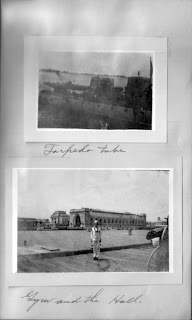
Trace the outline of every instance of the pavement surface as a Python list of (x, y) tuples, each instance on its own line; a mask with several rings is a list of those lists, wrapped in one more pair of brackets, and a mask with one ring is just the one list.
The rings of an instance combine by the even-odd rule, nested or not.
[[(52, 250), (59, 250), (63, 252), (72, 251), (87, 250), (91, 250), (90, 233), (86, 230), (59, 230), (57, 231), (18, 231), (18, 255), (39, 254), (48, 252)], [(102, 249), (107, 248), (116, 247), (138, 245), (148, 244), (152, 243), (146, 239), (147, 230), (133, 230), (131, 237), (128, 233), (128, 230), (102, 230)], [(24, 241), (26, 241), (26, 246), (24, 246)]]
[(76, 255), (68, 256), (56, 257), (52, 256), (48, 257), (44, 257), (41, 255), (30, 255), (26, 256), (22, 255), (18, 256), (18, 272), (22, 273), (25, 272), (35, 273), (36, 272), (52, 272), (50, 273), (57, 272), (147, 272), (148, 261), (152, 252), (153, 252), (155, 248), (151, 246), (138, 246), (140, 247), (111, 251), (105, 251), (100, 253), (100, 256), (98, 261), (93, 260), (92, 253)]

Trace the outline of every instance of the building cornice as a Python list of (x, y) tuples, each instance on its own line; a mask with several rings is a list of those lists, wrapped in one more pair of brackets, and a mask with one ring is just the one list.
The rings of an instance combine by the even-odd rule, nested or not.
[(139, 214), (127, 212), (121, 212), (115, 211), (105, 210), (90, 208), (82, 208), (78, 209), (71, 209), (70, 212), (71, 213), (89, 212), (103, 213), (110, 214), (114, 214), (115, 216), (115, 214), (127, 216), (133, 216), (142, 217), (146, 214)]

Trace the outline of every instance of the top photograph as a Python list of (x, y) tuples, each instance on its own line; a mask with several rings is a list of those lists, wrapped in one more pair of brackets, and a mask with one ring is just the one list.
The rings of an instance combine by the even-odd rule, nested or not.
[(25, 62), (24, 67), (24, 99), (25, 121), (25, 142), (31, 142), (142, 142), (167, 142), (167, 38), (142, 38), (56, 37), (29, 36), (25, 38), (24, 47)]
[(38, 128), (47, 128), (112, 130), (126, 130), (130, 129), (147, 130), (152, 130), (153, 78), (153, 56), (149, 53), (131, 53), (91, 52), (53, 52), (44, 52), (40, 54), (39, 65), (39, 86), (38, 109)]

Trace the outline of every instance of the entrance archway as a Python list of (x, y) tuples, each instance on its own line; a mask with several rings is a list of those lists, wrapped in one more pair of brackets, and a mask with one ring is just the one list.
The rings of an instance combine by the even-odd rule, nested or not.
[(76, 227), (80, 227), (81, 223), (81, 220), (79, 215), (76, 215), (75, 220), (75, 225)]

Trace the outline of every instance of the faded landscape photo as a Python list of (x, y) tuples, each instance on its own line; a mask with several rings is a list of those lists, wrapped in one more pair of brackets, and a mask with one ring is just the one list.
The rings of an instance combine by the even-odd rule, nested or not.
[(128, 129), (147, 130), (152, 130), (153, 72), (153, 63), (152, 54), (148, 53), (129, 53), (107, 52), (53, 52), (41, 52), (39, 59), (39, 88), (38, 111), (38, 128), (75, 129), (87, 129), (124, 130)]
[(169, 263), (169, 170), (82, 170), (44, 169), (17, 169), (18, 184), (17, 195), (17, 222), (17, 272), (21, 273), (58, 272), (169, 272), (170, 268)]

